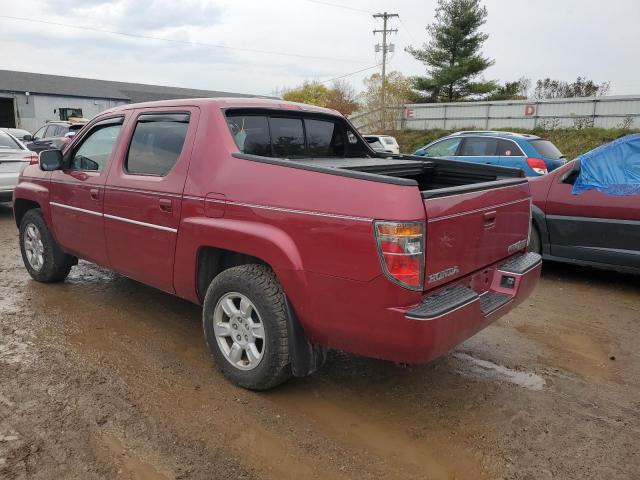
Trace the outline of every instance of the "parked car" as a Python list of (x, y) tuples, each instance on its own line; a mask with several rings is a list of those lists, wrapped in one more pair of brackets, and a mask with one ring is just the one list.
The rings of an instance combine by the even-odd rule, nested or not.
[(203, 332), (216, 364), (231, 381), (250, 389), (269, 389), (290, 377), (307, 375), (322, 365), (327, 347), (399, 362), (420, 363), (439, 356), (520, 304), (534, 289), (540, 273), (540, 255), (526, 252), (530, 217), (529, 185), (520, 170), (437, 159), (380, 158), (346, 119), (333, 110), (268, 99), (192, 99), (125, 105), (101, 113), (85, 126), (63, 151), (51, 150), (40, 153), (40, 164), (25, 168), (15, 194), (14, 210), (25, 267), (33, 278), (44, 283), (63, 280), (80, 257), (203, 306)]
[(31, 141), (26, 143), (27, 148), (32, 151), (38, 152), (53, 148), (62, 149), (78, 131), (84, 126), (84, 122), (75, 123), (68, 121), (52, 121), (43, 126), (33, 134)]
[(437, 140), (417, 150), (414, 155), (453, 159), (477, 163), (482, 163), (522, 169), (527, 176), (536, 176), (543, 175), (557, 168), (566, 163), (565, 157), (552, 142), (534, 135), (495, 131), (462, 131)]
[(364, 139), (368, 142), (370, 147), (375, 150), (387, 153), (398, 154), (400, 153), (398, 144), (395, 138), (391, 136), (387, 135), (363, 135)]
[(11, 201), (14, 189), (18, 182), (19, 175), (25, 167), (31, 163), (37, 164), (38, 157), (34, 153), (30, 151), (16, 138), (12, 135), (4, 131), (0, 131), (0, 202), (6, 202)]
[[(542, 255), (544, 259), (630, 272), (640, 273), (640, 134), (619, 139), (559, 168), (547, 176), (531, 179), (530, 184), (533, 204), (530, 249)], [(592, 188), (574, 195), (575, 183), (580, 184), (584, 161), (591, 162), (591, 171), (604, 169), (597, 188)], [(635, 183), (630, 183), (629, 188), (622, 188), (616, 183), (635, 174)], [(625, 195), (611, 194), (608, 187), (624, 191)]]
[(14, 128), (0, 128), (0, 131), (3, 131), (12, 135), (16, 138), (21, 142), (28, 142), (32, 140), (31, 134), (27, 130)]

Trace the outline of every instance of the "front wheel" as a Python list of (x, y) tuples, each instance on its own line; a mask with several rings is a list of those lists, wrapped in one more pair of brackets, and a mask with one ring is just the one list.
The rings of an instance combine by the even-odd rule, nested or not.
[(75, 262), (75, 258), (63, 252), (52, 236), (45, 222), (40, 209), (32, 209), (25, 214), (20, 223), (20, 246), (24, 264), (31, 277), (40, 282), (49, 283), (65, 280)]
[(288, 349), (287, 313), (284, 293), (272, 270), (265, 265), (251, 264), (234, 267), (220, 273), (209, 286), (205, 297), (203, 309), (203, 326), (205, 338), (216, 365), (227, 378), (238, 386), (254, 390), (266, 390), (276, 386), (290, 378), (291, 372)]

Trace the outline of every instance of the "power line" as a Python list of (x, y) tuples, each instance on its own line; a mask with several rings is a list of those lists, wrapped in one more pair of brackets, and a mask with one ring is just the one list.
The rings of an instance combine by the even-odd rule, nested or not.
[(355, 63), (365, 63), (360, 60), (345, 59), (339, 58), (316, 56), (282, 52), (240, 47), (236, 47), (224, 45), (165, 38), (147, 35), (129, 33), (125, 32), (102, 29), (42, 20), (4, 15), (0, 15), (0, 18), (26, 22), (56, 26), (94, 32), (98, 32), (129, 37), (168, 42), (194, 46), (240, 51), (289, 57), (346, 62)]
[(375, 12), (366, 10), (348, 6), (340, 5), (328, 2), (317, 0), (305, 0), (312, 3), (339, 8), (345, 9), (358, 12), (370, 14), (372, 14)]
[[(381, 64), (377, 64), (372, 66), (371, 66), (352, 72), (346, 74), (331, 78), (326, 80), (318, 81), (316, 82), (322, 84), (327, 83), (344, 78), (372, 69), (378, 68)], [(272, 92), (264, 94), (260, 95), (265, 96), (271, 95), (274, 93)]]

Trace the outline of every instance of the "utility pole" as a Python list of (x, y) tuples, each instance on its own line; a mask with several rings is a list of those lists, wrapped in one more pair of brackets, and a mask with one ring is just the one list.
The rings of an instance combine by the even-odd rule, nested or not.
[(386, 56), (388, 52), (394, 52), (394, 44), (387, 44), (387, 34), (397, 33), (398, 29), (388, 29), (387, 27), (389, 18), (396, 17), (400, 18), (398, 14), (384, 12), (384, 13), (373, 14), (373, 18), (383, 18), (383, 30), (377, 29), (373, 30), (373, 34), (382, 33), (382, 46), (376, 43), (375, 50), (377, 52), (382, 50), (382, 73), (381, 96), (382, 129), (386, 129), (385, 101), (386, 79)]

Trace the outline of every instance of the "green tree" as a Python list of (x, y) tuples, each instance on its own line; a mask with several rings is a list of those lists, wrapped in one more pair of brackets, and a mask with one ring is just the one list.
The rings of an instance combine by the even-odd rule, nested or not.
[(537, 80), (534, 95), (536, 99), (564, 98), (573, 97), (583, 97), (602, 96), (607, 94), (610, 88), (610, 82), (605, 82), (598, 84), (584, 77), (579, 77), (573, 82), (569, 82), (547, 78), (541, 80)]
[(511, 82), (507, 82), (503, 85), (499, 85), (493, 92), (486, 97), (486, 100), (524, 100), (528, 98), (528, 94), (531, 84), (530, 78), (522, 77), (520, 79)]
[(492, 81), (476, 80), (481, 73), (495, 62), (481, 54), (481, 47), (489, 36), (479, 30), (486, 21), (487, 13), (486, 7), (480, 5), (480, 0), (438, 0), (435, 17), (436, 21), (427, 27), (429, 41), (420, 49), (408, 46), (407, 51), (427, 66), (427, 77), (414, 77), (413, 85), (416, 90), (426, 93), (429, 101), (453, 101), (462, 100), (468, 97), (488, 94), (497, 88), (497, 84)]
[(366, 126), (365, 130), (373, 132), (396, 128), (402, 120), (403, 108), (405, 103), (411, 102), (415, 100), (415, 94), (412, 89), (411, 81), (399, 72), (393, 71), (386, 74), (385, 87), (385, 104), (383, 109), (382, 98), (382, 78), (380, 73), (373, 74), (364, 80), (365, 89), (360, 95), (363, 113), (366, 117)]
[(326, 106), (329, 93), (328, 88), (324, 85), (316, 81), (305, 81), (302, 85), (296, 88), (283, 90), (282, 99), (289, 101), (303, 103), (324, 107)]
[(314, 105), (333, 109), (338, 111), (344, 115), (349, 115), (357, 109), (358, 105), (353, 87), (346, 81), (335, 80), (330, 88), (317, 81), (305, 81), (301, 86), (290, 89), (284, 89), (282, 96), (284, 100)]

